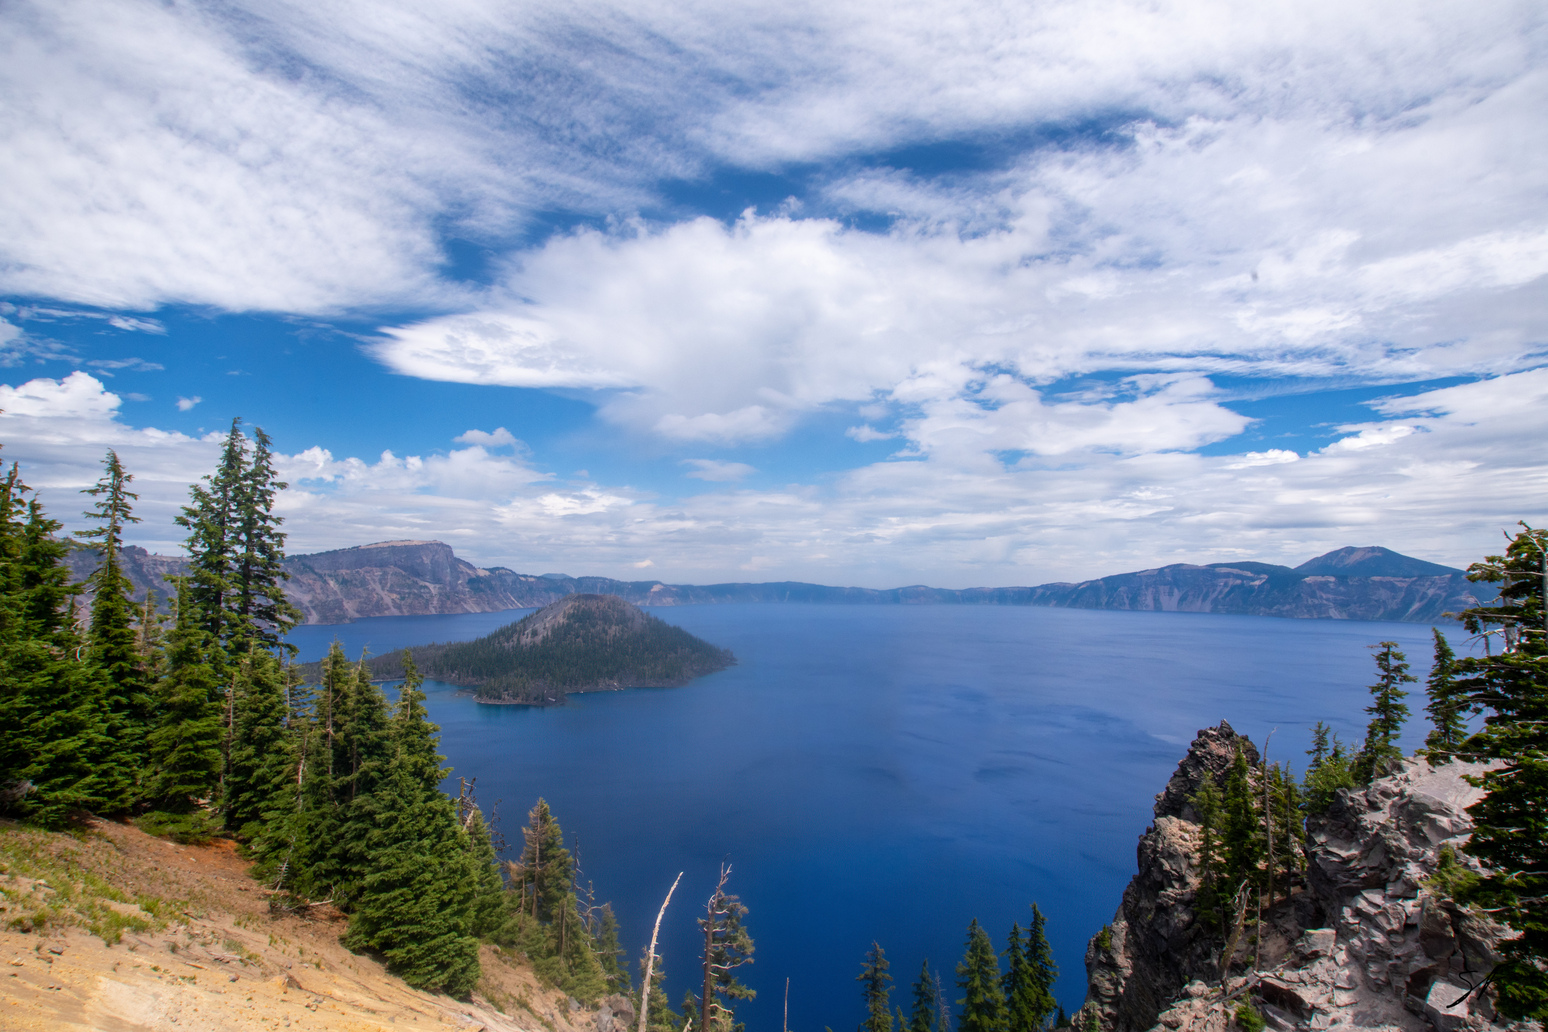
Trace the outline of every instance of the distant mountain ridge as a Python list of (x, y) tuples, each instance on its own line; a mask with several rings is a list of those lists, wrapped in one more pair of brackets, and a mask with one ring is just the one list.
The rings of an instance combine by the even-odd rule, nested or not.
[[(1292, 567), (1248, 561), (1173, 565), (1073, 583), (1060, 582), (1028, 587), (944, 589), (918, 585), (885, 590), (788, 582), (682, 585), (558, 574), (526, 575), (501, 567), (481, 568), (456, 556), (451, 547), (439, 541), (391, 541), (287, 558), (287, 593), (311, 624), (343, 623), (364, 617), (489, 612), (548, 605), (572, 594), (611, 594), (637, 605), (800, 602), (832, 604), (960, 604), (1023, 605), (1091, 609), (1217, 613), (1303, 618), (1432, 622), (1496, 594), (1489, 586), (1468, 583), (1463, 571), (1409, 557), (1382, 547), (1345, 547)], [(123, 565), (141, 598), (148, 587), (166, 594), (165, 576), (181, 573), (186, 560), (125, 548)], [(94, 552), (79, 547), (71, 555), (72, 572), (83, 581), (96, 562)]]

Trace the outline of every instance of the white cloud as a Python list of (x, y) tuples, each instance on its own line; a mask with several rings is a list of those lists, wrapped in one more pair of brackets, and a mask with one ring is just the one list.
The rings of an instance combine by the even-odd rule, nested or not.
[(745, 463), (729, 461), (704, 459), (691, 459), (682, 461), (684, 465), (695, 467), (684, 476), (712, 482), (731, 482), (738, 481), (756, 471), (754, 467)]
[(181, 412), (185, 412), (189, 411), (203, 401), (202, 397), (196, 395), (191, 397), (178, 397), (176, 404), (177, 409)]
[(471, 429), (453, 439), (458, 443), (482, 446), (488, 448), (515, 447), (522, 443), (504, 427), (499, 427), (490, 433), (476, 429)]
[[(871, 464), (811, 486), (705, 493), (668, 501), (625, 484), (560, 483), (524, 461), (471, 446), (442, 455), (339, 459), (318, 446), (280, 457), (280, 474), (293, 485), (279, 500), (295, 553), (398, 537), (440, 537), (477, 563), (622, 576), (649, 555), (653, 573), (670, 582), (784, 578), (880, 586), (922, 582), (953, 586), (1040, 582), (1144, 568), (1167, 562), (1251, 558), (1292, 563), (1345, 544), (1374, 541), (1432, 560), (1463, 564), (1495, 545), (1501, 526), (1547, 520), (1548, 471), (1536, 443), (1548, 437), (1548, 368), (1497, 377), (1372, 405), (1376, 419), (1349, 429), (1350, 438), (1384, 442), (1363, 448), (1331, 447), (1291, 460), (1287, 450), (1210, 457), (1184, 451), (1088, 449), (1007, 465), (993, 456), (1007, 441), (992, 415), (927, 413), (903, 425), (917, 457)], [(0, 439), (56, 517), (78, 524), (79, 490), (96, 480), (107, 447), (118, 449), (141, 494), (133, 540), (165, 551), (180, 545), (172, 521), (191, 483), (214, 467), (222, 435), (197, 438), (127, 425), (117, 417), (117, 398), (86, 373), (3, 388)], [(1141, 384), (1093, 405), (1108, 419), (1132, 406), (1142, 421), (1148, 400), (1193, 387), (1183, 382)], [(1207, 419), (1155, 428), (1163, 441), (1196, 435)], [(1020, 405), (1014, 385), (986, 383)]]

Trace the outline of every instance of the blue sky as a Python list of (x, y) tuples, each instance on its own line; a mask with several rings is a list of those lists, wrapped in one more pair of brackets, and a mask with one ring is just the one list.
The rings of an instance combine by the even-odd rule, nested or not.
[(1185, 561), (1249, 558), (1294, 563), (1344, 544), (1381, 544), (1435, 561), (1465, 565), (1518, 519), (1548, 520), (1548, 59), (1548, 16), (1534, 3), (1046, 3), (664, 4), (154, 3), (53, 0), (0, 10), (0, 446), (71, 527), (106, 449), (118, 449), (142, 494), (133, 540), (164, 553), (180, 547), (172, 519), (235, 415), (270, 432), (292, 486), (280, 501), (295, 552), (399, 538), (440, 538), (474, 561), (520, 569), (692, 581), (795, 579), (876, 586), (1028, 584)]

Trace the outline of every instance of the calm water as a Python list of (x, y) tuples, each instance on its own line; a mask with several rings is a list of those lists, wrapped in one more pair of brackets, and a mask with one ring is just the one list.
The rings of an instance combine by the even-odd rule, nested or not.
[[(907, 986), (926, 957), (950, 981), (969, 919), (976, 916), (999, 942), (1035, 899), (1047, 917), (1059, 967), (1058, 998), (1072, 1011), (1084, 995), (1084, 941), (1113, 916), (1157, 794), (1198, 729), (1225, 719), (1259, 743), (1276, 727), (1269, 756), (1302, 765), (1312, 722), (1326, 719), (1348, 742), (1362, 739), (1373, 664), (1366, 646), (1387, 638), (1401, 643), (1422, 680), (1430, 655), (1429, 628), (1417, 625), (1005, 607), (789, 605), (684, 606), (655, 613), (737, 654), (740, 665), (682, 688), (590, 694), (551, 709), (480, 706), (443, 685), (426, 685), (446, 756), (460, 775), (475, 776), (485, 806), (499, 799), (507, 833), (515, 841), (526, 810), (541, 794), (579, 846), (585, 875), (618, 912), (631, 958), (641, 954), (661, 898), (679, 870), (686, 873), (662, 928), (669, 992), (675, 1003), (695, 980), (697, 917), (723, 859), (734, 865), (730, 887), (746, 902), (757, 962), (742, 972), (760, 996), (737, 1010), (753, 1032), (778, 1029), (785, 978), (790, 977), (790, 1023), (797, 1032), (852, 1028), (864, 1015), (854, 977), (872, 938), (886, 948), (897, 982), (893, 1002), (907, 1007)], [(336, 634), (350, 652), (479, 636), (528, 612), (381, 619), (294, 631), (303, 659), (319, 657)], [(1421, 697), (1405, 743), (1411, 749), (1423, 739)]]

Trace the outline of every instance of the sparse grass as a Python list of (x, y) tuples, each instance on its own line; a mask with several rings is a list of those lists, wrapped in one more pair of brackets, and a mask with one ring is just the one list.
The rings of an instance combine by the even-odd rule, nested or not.
[(135, 819), (135, 826), (149, 834), (187, 845), (206, 845), (225, 831), (219, 815), (209, 810), (197, 810), (188, 814), (173, 814), (162, 812), (149, 812)]
[(102, 876), (113, 869), (113, 847), (89, 832), (64, 834), (41, 831), (6, 822), (0, 824), (0, 887), (5, 925), (27, 933), (53, 926), (79, 926), (112, 945), (121, 941), (124, 932), (157, 931), (166, 925), (174, 907), (162, 898), (146, 895), (131, 896)]

